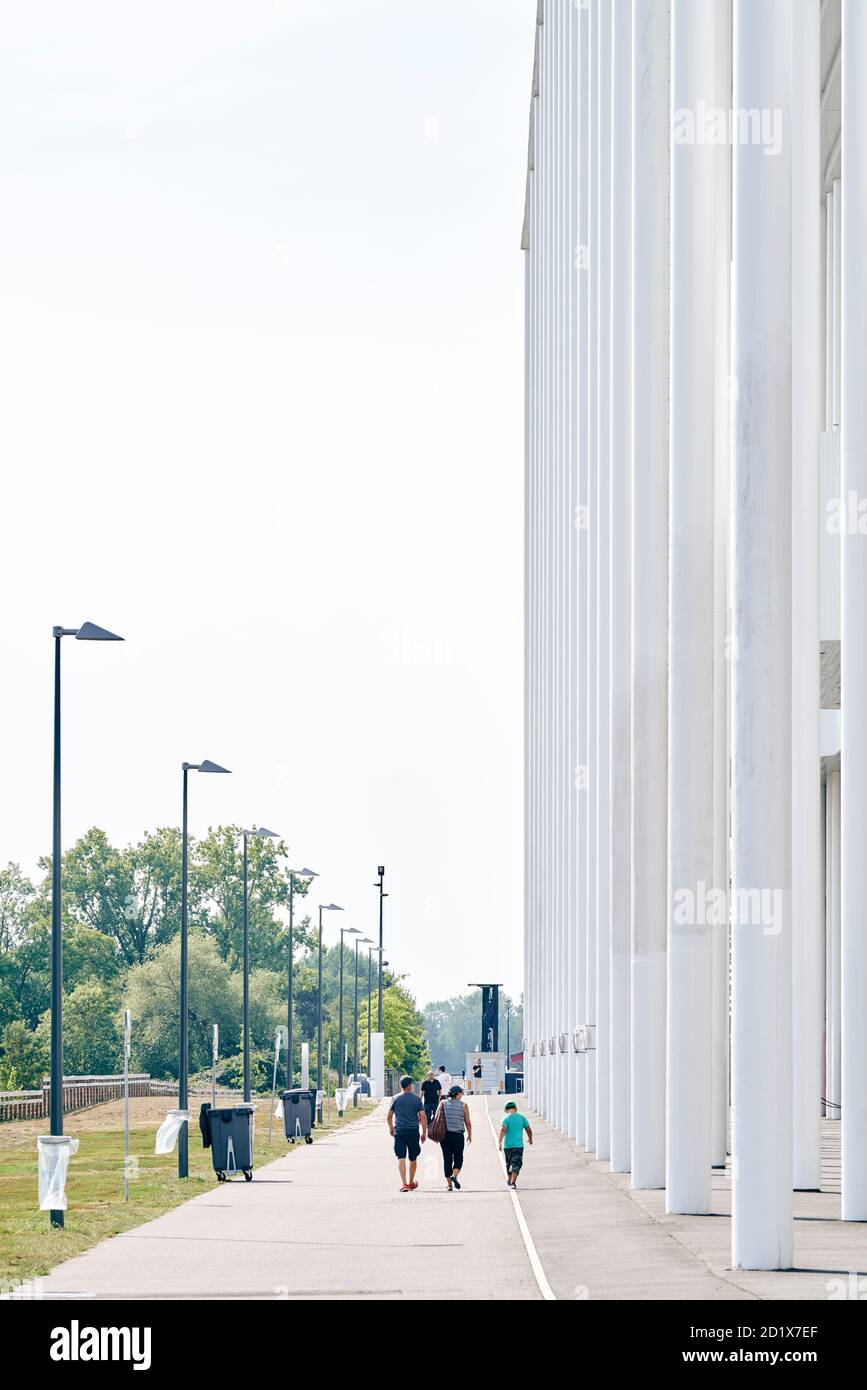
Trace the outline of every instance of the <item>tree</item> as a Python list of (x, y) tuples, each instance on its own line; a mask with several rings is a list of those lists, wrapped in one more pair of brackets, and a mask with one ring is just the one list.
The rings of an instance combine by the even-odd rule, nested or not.
[[(451, 1072), (460, 1072), (466, 1067), (466, 1053), (479, 1049), (481, 1022), (481, 1005), (478, 990), (474, 992), (427, 1004), (422, 1011), (429, 1046), (436, 1065), (444, 1063)], [(509, 1025), (510, 1046), (513, 1053), (520, 1050), (523, 1027), (523, 1004), (517, 1005), (501, 990), (499, 1000), (499, 1043), (501, 1051), (505, 1052), (507, 1039), (506, 1014), (507, 1004), (511, 1009)]]
[[(8, 957), (8, 969), (5, 980), (6, 996), (3, 1000), (3, 1015), (21, 1018), (33, 1029), (50, 1003), (51, 977), (51, 922), (33, 913), (22, 938)], [(70, 990), (80, 983), (94, 980), (107, 985), (117, 980), (120, 968), (114, 945), (104, 934), (86, 925), (74, 923), (65, 926), (63, 933), (64, 989)]]
[[(180, 940), (178, 935), (157, 950), (152, 959), (132, 969), (127, 980), (126, 997), (133, 1021), (132, 1046), (135, 1068), (168, 1079), (177, 1078), (179, 1069)], [(190, 1072), (210, 1064), (212, 1045), (212, 1024), (218, 1024), (222, 1038), (232, 1039), (233, 1049), (238, 1040), (238, 1011), (232, 973), (220, 956), (215, 942), (200, 932), (191, 932), (188, 944), (189, 1058)]]
[[(430, 1058), (422, 1018), (411, 995), (397, 979), (386, 976), (384, 980), (383, 1005), (383, 1023), (385, 1066), (418, 1078), (430, 1067)], [(359, 1027), (363, 1055), (369, 1071), (369, 1061), (366, 1057), (367, 1043), (367, 996), (359, 1008)], [(373, 1010), (375, 1019), (377, 1005), (374, 999)]]
[(10, 862), (5, 869), (0, 870), (0, 955), (12, 951), (19, 941), (25, 929), (31, 905), (36, 891), (32, 882), (22, 871), (19, 865)]
[(41, 1036), (19, 1019), (6, 1024), (0, 1037), (0, 1090), (39, 1090), (48, 1059), (48, 1053)]
[[(63, 995), (63, 1034), (64, 1074), (69, 1075), (116, 1075), (122, 1066), (122, 1036), (116, 990), (96, 981), (80, 983), (70, 992)], [(47, 1052), (50, 1048), (50, 1011), (45, 1011), (38, 1030)]]
[[(241, 964), (243, 949), (243, 836), (241, 828), (232, 825), (213, 828), (197, 846), (192, 876), (196, 879), (197, 890), (208, 909), (206, 929), (218, 944), (220, 954), (234, 969)], [(248, 909), (251, 968), (285, 969), (286, 956), (285, 929), (277, 914), (289, 904), (289, 879), (279, 862), (288, 853), (284, 842), (267, 838), (248, 837)], [(307, 882), (295, 879), (295, 896), (307, 893)]]

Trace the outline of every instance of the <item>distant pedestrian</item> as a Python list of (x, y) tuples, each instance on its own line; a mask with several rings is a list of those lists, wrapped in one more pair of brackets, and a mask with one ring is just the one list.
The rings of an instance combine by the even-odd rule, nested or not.
[(446, 1124), (446, 1133), (441, 1143), (445, 1176), (448, 1191), (461, 1190), (460, 1176), (463, 1165), (465, 1138), (467, 1143), (472, 1143), (472, 1126), (469, 1108), (463, 1098), (463, 1089), (458, 1085), (453, 1085), (442, 1103), (442, 1107)]
[(430, 1124), (443, 1093), (440, 1081), (436, 1077), (434, 1071), (430, 1069), (421, 1084), (422, 1099), (428, 1124)]
[(413, 1083), (411, 1076), (403, 1076), (401, 1080), (401, 1093), (394, 1097), (387, 1118), (389, 1131), (394, 1143), (394, 1151), (397, 1158), (402, 1185), (401, 1193), (417, 1189), (418, 1183), (414, 1180), (421, 1143), (425, 1142), (427, 1131), (427, 1119), (422, 1102), (412, 1089)]
[(516, 1187), (518, 1176), (522, 1170), (525, 1132), (531, 1147), (533, 1143), (532, 1131), (528, 1121), (524, 1115), (518, 1112), (516, 1102), (507, 1101), (499, 1134), (499, 1150), (504, 1151), (507, 1171), (507, 1182), (510, 1187)]
[(449, 1090), (453, 1084), (453, 1077), (447, 1070), (444, 1064), (440, 1064), (436, 1078), (441, 1085), (442, 1099), (448, 1095)]

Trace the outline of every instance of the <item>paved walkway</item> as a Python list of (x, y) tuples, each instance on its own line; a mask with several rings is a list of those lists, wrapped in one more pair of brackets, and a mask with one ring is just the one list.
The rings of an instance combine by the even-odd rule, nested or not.
[(520, 1213), (506, 1189), (494, 1140), (504, 1101), (471, 1099), (475, 1141), (467, 1152), (463, 1191), (445, 1192), (438, 1145), (423, 1146), (419, 1192), (403, 1196), (386, 1129), (384, 1104), (365, 1119), (256, 1171), (254, 1182), (222, 1185), (148, 1224), (114, 1238), (56, 1268), (41, 1284), (45, 1298), (177, 1299), (240, 1298), (478, 1300), (523, 1300), (554, 1296), (560, 1300), (682, 1300), (826, 1299), (842, 1296), (867, 1275), (867, 1225), (839, 1222), (839, 1124), (825, 1126), (825, 1190), (796, 1196), (795, 1272), (749, 1273), (730, 1270), (730, 1181), (728, 1173), (714, 1174), (714, 1214), (706, 1217), (667, 1217), (662, 1192), (632, 1193), (628, 1176), (611, 1174), (536, 1116), (531, 1116), (536, 1143), (528, 1152), (520, 1189)]
[(473, 1101), (475, 1132), (466, 1160), (466, 1184), (459, 1194), (445, 1191), (439, 1145), (423, 1145), (419, 1192), (401, 1195), (397, 1166), (387, 1133), (384, 1104), (366, 1118), (256, 1171), (252, 1183), (234, 1180), (190, 1201), (154, 1221), (105, 1242), (57, 1267), (40, 1285), (43, 1297), (132, 1299), (291, 1298), (522, 1300), (541, 1297), (529, 1262), (485, 1114), (483, 1101)]

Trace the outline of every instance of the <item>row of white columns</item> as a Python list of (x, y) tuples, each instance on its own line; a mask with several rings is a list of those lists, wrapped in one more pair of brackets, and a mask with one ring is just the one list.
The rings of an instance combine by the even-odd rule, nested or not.
[[(746, 1268), (786, 1268), (793, 1262), (792, 1190), (820, 1186), (823, 998), (823, 832), (819, 745), (819, 450), (824, 380), (821, 303), (823, 276), (819, 69), (821, 0), (547, 0), (539, 6), (526, 223), (526, 1082), (531, 1105), (638, 1187), (665, 1187), (668, 1211), (699, 1214), (711, 1210), (712, 1170), (732, 1156), (733, 1263)], [(843, 671), (840, 949), (843, 1217), (867, 1219), (867, 859), (861, 843), (867, 812), (867, 536), (844, 538), (842, 580)], [(867, 272), (859, 251), (867, 226), (867, 102), (859, 78), (867, 58), (867, 6), (843, 0), (843, 175), (834, 207), (841, 227), (840, 376), (843, 486), (867, 497)], [(779, 123), (779, 149), (733, 121), (734, 139), (716, 142), (701, 127), (709, 112), (735, 110)]]

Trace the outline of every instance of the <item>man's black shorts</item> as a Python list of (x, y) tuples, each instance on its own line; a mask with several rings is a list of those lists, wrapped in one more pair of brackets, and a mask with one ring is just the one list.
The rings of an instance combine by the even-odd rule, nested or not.
[(412, 1162), (418, 1159), (420, 1152), (420, 1138), (418, 1130), (414, 1131), (404, 1131), (396, 1130), (394, 1134), (394, 1152), (398, 1159), (409, 1158)]
[(522, 1147), (504, 1149), (507, 1172), (517, 1174), (521, 1172), (523, 1160), (523, 1155), (524, 1151)]

